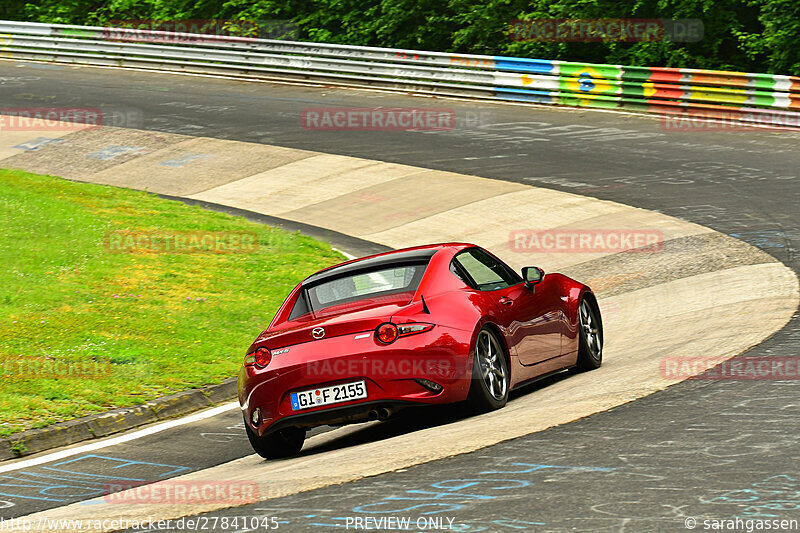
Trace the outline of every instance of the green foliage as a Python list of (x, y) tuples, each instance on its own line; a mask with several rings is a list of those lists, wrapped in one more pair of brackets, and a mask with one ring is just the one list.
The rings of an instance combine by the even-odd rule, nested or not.
[(27, 448), (24, 441), (14, 441), (11, 446), (11, 451), (15, 456), (21, 456), (27, 452)]
[[(293, 286), (308, 275), (343, 258), (324, 243), (239, 218), (159, 198), (149, 193), (64, 180), (17, 171), (0, 170), (0, 337), (0, 437), (22, 430), (118, 407), (137, 405), (164, 394), (215, 383), (236, 374), (251, 341), (267, 324)], [(114, 247), (110, 235), (125, 231), (170, 234), (185, 232), (217, 233), (256, 236), (257, 245), (241, 253), (216, 253), (200, 250), (184, 253)]]
[(795, 0), (759, 0), (750, 2), (753, 7), (757, 7), (758, 21), (760, 25), (738, 33), (739, 43), (749, 59), (757, 60), (762, 57), (768, 65), (770, 72), (798, 74), (800, 70), (800, 4)]

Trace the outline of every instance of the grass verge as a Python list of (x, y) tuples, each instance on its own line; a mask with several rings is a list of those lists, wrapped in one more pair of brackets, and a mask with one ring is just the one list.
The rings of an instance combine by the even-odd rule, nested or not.
[(158, 396), (218, 382), (235, 374), (251, 341), (267, 324), (292, 287), (305, 276), (344, 258), (329, 246), (308, 237), (253, 223), (241, 218), (188, 206), (143, 192), (76, 182), (18, 171), (0, 170), (0, 437), (24, 430), (115, 408), (141, 404)]

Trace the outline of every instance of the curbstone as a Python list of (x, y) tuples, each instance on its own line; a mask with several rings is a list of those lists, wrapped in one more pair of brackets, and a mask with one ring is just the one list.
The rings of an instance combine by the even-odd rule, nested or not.
[(133, 408), (119, 409), (86, 417), (87, 424), (94, 437), (99, 438), (131, 428), (140, 426), (158, 421), (158, 419), (150, 408), (143, 406), (138, 406)]
[(93, 439), (100, 438), (152, 423), (177, 417), (233, 399), (237, 396), (237, 377), (227, 379), (219, 384), (181, 392), (156, 399), (139, 406), (117, 409), (55, 424), (44, 428), (27, 430), (0, 440), (0, 462), (36, 453)]
[(155, 401), (145, 404), (155, 415), (158, 420), (162, 420), (175, 417), (188, 412), (211, 406), (207, 397), (203, 394), (202, 390), (194, 389), (161, 398)]
[(18, 457), (12, 452), (12, 443), (7, 439), (0, 439), (0, 461), (4, 461)]
[(79, 419), (65, 422), (39, 429), (28, 430), (9, 437), (13, 447), (19, 447), (16, 451), (11, 451), (17, 456), (32, 454), (57, 447), (68, 445), (93, 438), (88, 426), (85, 421)]
[(238, 379), (234, 377), (221, 382), (221, 384), (208, 386), (203, 389), (204, 394), (212, 404), (222, 403), (238, 396)]

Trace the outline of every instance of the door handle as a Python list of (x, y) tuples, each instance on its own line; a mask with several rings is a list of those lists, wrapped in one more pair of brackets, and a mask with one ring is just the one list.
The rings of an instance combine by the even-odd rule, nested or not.
[(500, 297), (499, 303), (506, 306), (509, 306), (513, 304), (513, 300), (510, 298), (506, 297), (502, 297), (501, 299)]

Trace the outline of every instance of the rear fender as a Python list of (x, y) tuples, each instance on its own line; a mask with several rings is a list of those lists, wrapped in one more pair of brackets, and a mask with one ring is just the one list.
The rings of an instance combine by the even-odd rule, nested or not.
[(513, 383), (513, 379), (515, 374), (514, 369), (515, 364), (512, 364), (512, 354), (516, 357), (516, 353), (513, 353), (508, 341), (507, 337), (504, 333), (501, 327), (494, 322), (488, 317), (483, 317), (476, 328), (473, 334), (470, 346), (470, 369), (472, 367), (478, 333), (485, 327), (491, 330), (496, 336), (502, 345), (509, 375), (509, 383)]
[[(559, 296), (567, 298), (563, 305), (563, 311), (568, 320), (567, 325), (566, 341), (570, 344), (570, 348), (563, 350), (567, 353), (578, 350), (578, 331), (579, 327), (578, 308), (581, 301), (585, 298), (589, 300), (599, 310), (596, 297), (590, 287), (571, 278), (562, 274), (555, 273), (547, 275), (550, 277), (555, 277), (558, 284)], [(602, 332), (602, 322), (600, 326)]]

